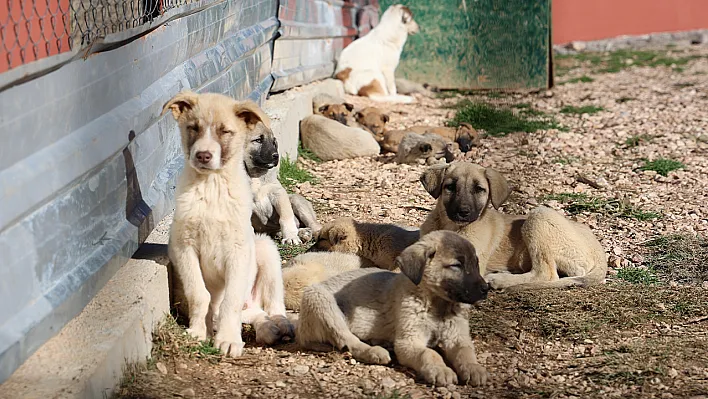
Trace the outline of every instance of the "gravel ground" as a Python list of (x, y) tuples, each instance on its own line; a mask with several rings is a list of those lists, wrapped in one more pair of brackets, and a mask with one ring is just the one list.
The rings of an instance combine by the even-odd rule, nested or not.
[[(245, 358), (230, 359), (211, 353), (209, 348), (186, 340), (179, 327), (170, 322), (157, 335), (154, 358), (147, 369), (136, 369), (125, 382), (120, 397), (245, 397), (276, 398), (365, 397), (457, 397), (564, 398), (581, 397), (708, 398), (708, 257), (704, 238), (708, 229), (708, 49), (702, 47), (671, 49), (675, 53), (699, 56), (682, 66), (630, 67), (615, 73), (599, 73), (591, 63), (575, 59), (557, 60), (570, 70), (557, 80), (561, 82), (587, 76), (586, 82), (561, 84), (549, 92), (472, 95), (463, 98), (511, 107), (523, 103), (554, 117), (568, 131), (550, 130), (485, 138), (482, 145), (461, 158), (498, 169), (515, 188), (503, 211), (521, 213), (544, 203), (593, 228), (611, 258), (607, 285), (592, 288), (518, 294), (495, 293), (474, 309), (470, 324), (480, 358), (493, 377), (487, 387), (430, 387), (416, 382), (410, 369), (357, 364), (347, 353), (304, 353), (291, 343), (269, 348), (248, 347)], [(392, 164), (390, 155), (376, 158), (317, 163), (303, 158), (298, 163), (317, 177), (317, 183), (299, 183), (294, 190), (311, 199), (323, 223), (344, 215), (364, 221), (420, 225), (434, 202), (417, 181), (425, 166)], [(383, 106), (390, 113), (392, 129), (419, 124), (439, 125), (452, 117), (462, 94), (449, 98), (419, 98), (416, 104)], [(660, 157), (681, 162), (683, 167), (664, 175), (640, 167)], [(653, 238), (687, 236), (683, 248), (647, 247)], [(566, 106), (602, 106), (598, 113), (577, 115), (559, 112)], [(579, 198), (591, 204), (583, 208), (571, 208), (565, 198)], [(347, 98), (358, 107), (370, 104), (364, 99)]]

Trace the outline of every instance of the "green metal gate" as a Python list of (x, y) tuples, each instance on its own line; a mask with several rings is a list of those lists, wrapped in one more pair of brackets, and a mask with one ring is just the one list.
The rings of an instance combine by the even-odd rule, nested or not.
[(542, 89), (552, 86), (551, 71), (551, 0), (406, 0), (402, 1), (380, 0), (382, 12), (390, 5), (399, 3), (409, 6), (421, 28), (420, 33), (408, 38), (396, 76), (445, 88), (470, 89)]

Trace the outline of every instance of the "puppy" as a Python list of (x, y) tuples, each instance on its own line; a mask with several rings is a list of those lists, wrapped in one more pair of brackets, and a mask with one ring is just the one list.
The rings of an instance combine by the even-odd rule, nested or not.
[(391, 130), (385, 131), (379, 140), (380, 148), (385, 152), (398, 153), (398, 147), (404, 136), (408, 133), (413, 133), (409, 131), (404, 129), (399, 129), (395, 130)]
[(412, 94), (417, 93), (421, 94), (427, 97), (435, 97), (434, 90), (435, 92), (436, 88), (429, 86), (425, 84), (421, 84), (413, 81), (401, 78), (396, 78), (395, 80), (397, 91), (400, 94), (408, 95)]
[(323, 106), (329, 104), (342, 104), (346, 102), (342, 98), (338, 96), (325, 93), (318, 93), (313, 96), (312, 102), (313, 108), (313, 114), (320, 114), (319, 109)]
[(307, 252), (325, 251), (355, 254), (369, 261), (375, 266), (389, 270), (395, 270), (395, 260), (404, 249), (416, 242), (419, 238), (419, 231), (416, 229), (389, 224), (361, 223), (347, 217), (343, 217), (328, 223), (320, 230), (315, 243)]
[(398, 146), (396, 160), (399, 163), (404, 163), (408, 164), (417, 162), (420, 160), (427, 162), (429, 164), (433, 164), (443, 159), (447, 162), (452, 162), (455, 156), (451, 153), (446, 141), (441, 137), (432, 133), (419, 134), (410, 132), (405, 134)]
[(251, 179), (251, 185), (254, 203), (251, 221), (256, 232), (269, 234), (282, 233), (282, 244), (299, 244), (311, 240), (314, 232), (320, 231), (321, 227), (317, 220), (316, 215), (311, 203), (301, 195), (295, 194), (288, 194), (278, 180), (278, 171), (277, 167), (279, 160), (278, 143), (271, 129), (260, 123), (251, 131), (249, 139), (246, 143), (244, 164), (246, 171)]
[(389, 116), (376, 107), (367, 107), (353, 114), (360, 127), (368, 131), (380, 142), (382, 142), (386, 124), (390, 121)]
[(422, 235), (438, 230), (449, 230), (457, 232), (471, 241), (475, 248), (480, 262), (480, 270), (491, 287), (516, 291), (534, 289), (594, 285), (604, 282), (607, 269), (607, 257), (601, 245), (588, 227), (568, 220), (550, 208), (540, 206), (523, 216), (502, 214), (497, 211), (511, 193), (508, 184), (499, 173), (492, 169), (469, 163), (453, 163), (453, 164), (428, 168), (421, 177), (422, 186), (438, 201), (421, 228)]
[(354, 107), (351, 103), (343, 103), (341, 104), (327, 104), (320, 106), (318, 110), (320, 114), (328, 118), (339, 122), (347, 126), (358, 127), (357, 122), (352, 114)]
[[(239, 102), (219, 94), (200, 94), (187, 91), (178, 94), (164, 105), (162, 114), (170, 111), (179, 124), (185, 166), (179, 178), (176, 191), (176, 208), (169, 239), (168, 252), (188, 303), (189, 333), (202, 341), (216, 329), (215, 346), (228, 356), (240, 356), (244, 345), (241, 335), (241, 322), (251, 323), (256, 326), (257, 338), (260, 342), (272, 342), (281, 335), (292, 334), (292, 327), (285, 317), (282, 281), (277, 249), (271, 241), (269, 249), (261, 238), (259, 246), (266, 245), (259, 254), (254, 232), (251, 226), (252, 200), (250, 196), (250, 181), (244, 167), (244, 148), (251, 131), (260, 123), (269, 126), (268, 118), (257, 105), (251, 102)], [(264, 337), (263, 332), (275, 333)]]
[(362, 129), (353, 127), (349, 127), (320, 115), (310, 115), (302, 120), (300, 126), (302, 144), (306, 148), (310, 150), (321, 159), (325, 161), (337, 159), (346, 159), (365, 156), (374, 156), (380, 154), (380, 146), (370, 133)]
[(469, 123), (461, 123), (458, 128), (425, 126), (414, 126), (407, 129), (418, 134), (433, 133), (451, 142), (455, 142), (459, 145), (459, 149), (463, 152), (468, 152), (473, 147), (480, 146), (481, 143), (479, 134)]
[[(477, 361), (473, 342), (469, 333), (468, 309), (470, 305), (487, 297), (488, 286), (480, 275), (474, 247), (464, 238), (454, 233), (440, 231), (428, 235), (402, 252), (395, 262), (403, 273), (396, 273), (374, 269), (360, 269), (339, 274), (321, 283), (305, 288), (302, 295), (300, 319), (296, 337), (298, 344), (308, 349), (321, 349), (326, 343), (340, 350), (346, 347), (355, 359), (365, 363), (388, 364), (391, 360), (389, 352), (381, 346), (371, 346), (361, 341), (392, 344), (399, 363), (413, 369), (428, 383), (442, 387), (459, 382), (472, 385), (483, 385), (487, 379), (487, 372)], [(440, 347), (445, 359), (432, 348)]]
[(411, 96), (398, 95), (395, 82), (395, 71), (398, 65), (403, 47), (409, 34), (414, 34), (418, 32), (419, 28), (409, 8), (400, 4), (396, 4), (389, 7), (382, 15), (379, 24), (366, 35), (354, 41), (342, 51), (334, 73), (336, 78), (343, 81), (345, 92), (351, 95), (365, 96), (377, 101), (385, 101), (409, 103), (415, 101)]
[(285, 304), (286, 308), (294, 311), (300, 311), (300, 302), (302, 293), (305, 287), (324, 281), (331, 277), (344, 272), (361, 268), (374, 267), (371, 262), (361, 257), (351, 253), (331, 252), (314, 252), (301, 254), (290, 260), (283, 268), (283, 283), (285, 295)]

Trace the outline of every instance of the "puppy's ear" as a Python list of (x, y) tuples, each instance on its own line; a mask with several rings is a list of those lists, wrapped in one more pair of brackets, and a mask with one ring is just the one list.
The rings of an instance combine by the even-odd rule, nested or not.
[(329, 230), (329, 234), (328, 234), (331, 245), (336, 245), (341, 242), (347, 239), (348, 235), (347, 236), (347, 231), (343, 228), (339, 226), (334, 226)]
[(497, 210), (507, 199), (511, 192), (508, 184), (505, 178), (500, 173), (495, 170), (490, 168), (486, 168), (485, 173), (490, 189), (490, 196), (492, 204)]
[(420, 145), (419, 148), (422, 153), (426, 153), (431, 151), (432, 150), (432, 146), (431, 145), (427, 143), (424, 143)]
[(187, 111), (193, 109), (197, 102), (198, 94), (188, 90), (186, 90), (179, 93), (163, 105), (161, 116), (163, 116), (170, 109), (175, 120), (179, 119), (182, 114)]
[(350, 103), (346, 103), (347, 102), (343, 103), (343, 104), (347, 110), (351, 112), (354, 108), (354, 105)]
[(354, 115), (354, 116), (357, 120), (361, 118), (363, 118), (363, 114), (359, 111), (357, 111)]
[(440, 196), (442, 189), (442, 183), (446, 172), (449, 165), (436, 165), (426, 169), (421, 176), (420, 180), (423, 186), (426, 190), (432, 197), (436, 199)]
[(326, 112), (329, 107), (329, 105), (323, 105), (319, 107), (318, 111), (321, 113), (322, 113)]
[(270, 129), (270, 121), (268, 117), (258, 105), (251, 101), (244, 101), (236, 104), (234, 109), (235, 115), (239, 118), (243, 119), (249, 129), (252, 129), (258, 122), (262, 122), (266, 127)]
[(390, 119), (388, 114), (383, 114), (382, 117), (382, 121), (383, 119), (384, 123), (388, 123)]
[(417, 242), (403, 251), (395, 260), (395, 266), (415, 284), (417, 285), (421, 282), (424, 272), (425, 267), (435, 254), (435, 249), (421, 242)]

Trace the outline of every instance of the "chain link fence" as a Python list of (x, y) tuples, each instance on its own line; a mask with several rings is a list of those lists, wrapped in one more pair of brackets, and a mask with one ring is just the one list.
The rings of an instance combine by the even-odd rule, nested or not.
[(138, 27), (151, 22), (168, 11), (201, 0), (0, 0), (0, 49), (3, 56), (0, 60), (0, 73), (37, 60), (87, 46), (100, 37)]

